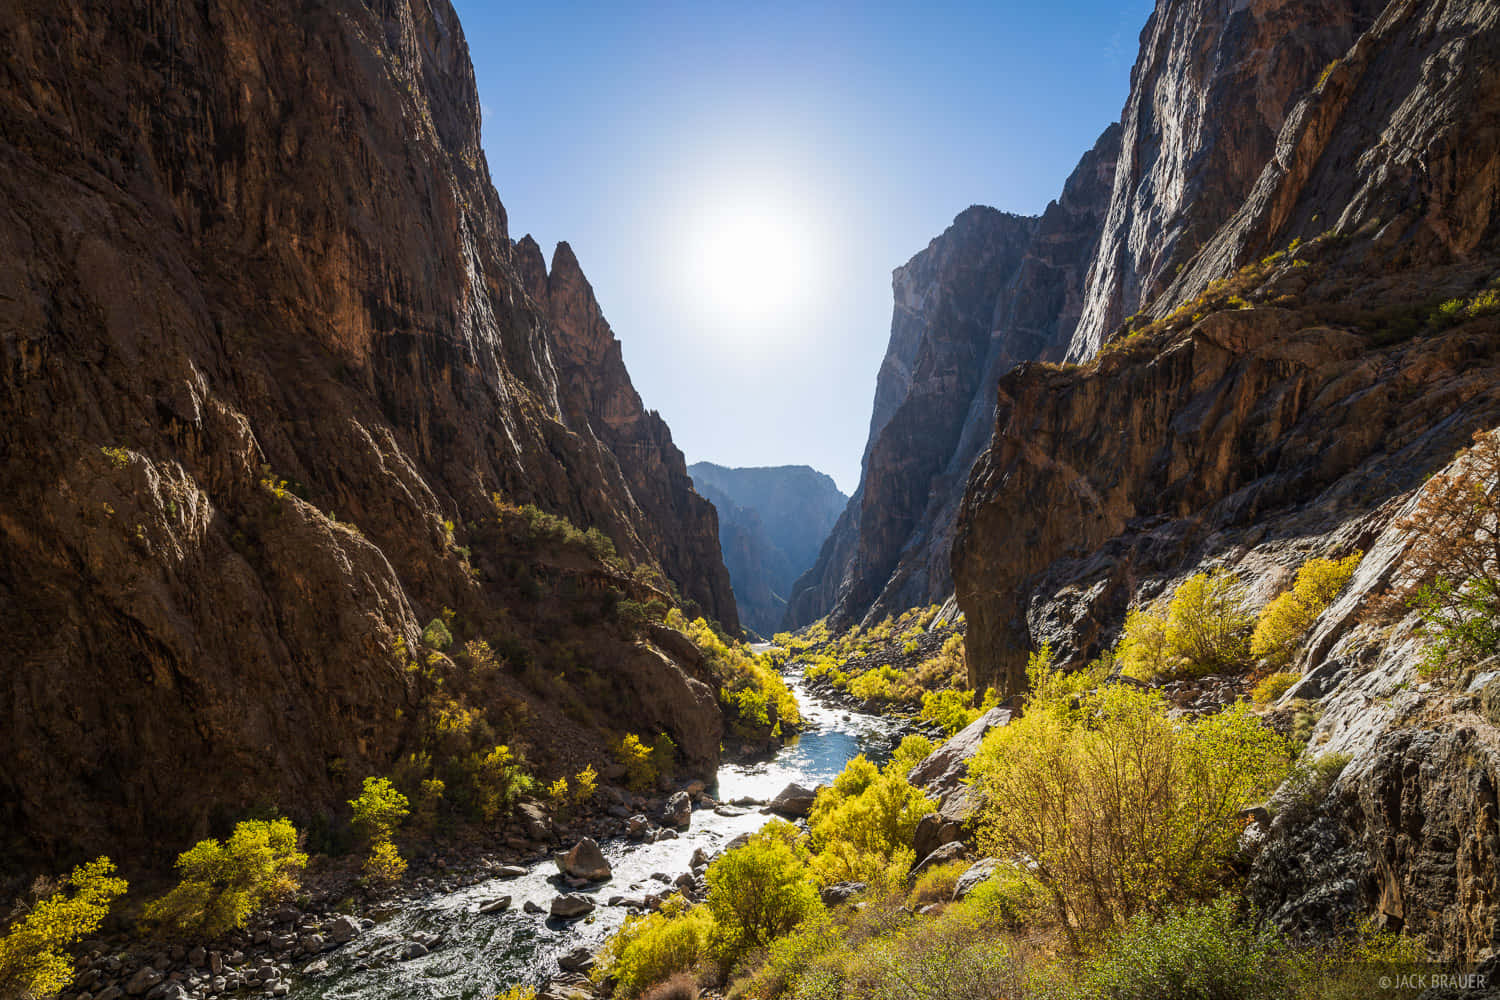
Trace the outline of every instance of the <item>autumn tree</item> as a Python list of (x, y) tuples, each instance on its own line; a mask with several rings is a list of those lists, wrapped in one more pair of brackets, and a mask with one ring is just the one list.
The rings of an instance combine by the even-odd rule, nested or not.
[(128, 883), (114, 875), (115, 867), (108, 857), (101, 857), (73, 870), (54, 893), (37, 902), (0, 937), (0, 997), (36, 997), (54, 995), (73, 979), (73, 962), (65, 952), (67, 947), (97, 930), (115, 899), (126, 891)]
[(1406, 558), (1412, 584), (1397, 593), (1420, 612), (1430, 648), (1424, 666), (1428, 672), (1451, 671), (1500, 651), (1500, 430), (1476, 433), (1473, 445), (1460, 454), (1448, 470), (1433, 476), (1424, 487), (1413, 510), (1396, 525), (1412, 535)]

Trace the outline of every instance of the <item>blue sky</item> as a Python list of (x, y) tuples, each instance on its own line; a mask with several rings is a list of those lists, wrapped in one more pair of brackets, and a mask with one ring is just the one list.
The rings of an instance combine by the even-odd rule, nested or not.
[(817, 4), (657, 4), (627, 11), (620, 5), (494, 4), (457, 0), (481, 94), (487, 159), (515, 239), (529, 231), (548, 254), (559, 239), (571, 243), (623, 348), (625, 361), (647, 406), (663, 413), (688, 460), (733, 465), (809, 464), (832, 475), (846, 493), (854, 488), (891, 315), (890, 274), (974, 202), (1022, 213), (1041, 212), (1084, 151), (1121, 111), (1140, 30), (1153, 6), (1144, 1), (877, 7)]

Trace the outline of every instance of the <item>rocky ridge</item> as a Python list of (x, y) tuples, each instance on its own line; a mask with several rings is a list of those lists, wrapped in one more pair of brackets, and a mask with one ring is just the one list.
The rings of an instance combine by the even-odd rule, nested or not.
[[(0, 820), (7, 864), (50, 866), (105, 850), (155, 865), (253, 807), (274, 806), (302, 819), (338, 808), (359, 780), (414, 748), (424, 691), (401, 651), (418, 649), (423, 624), (450, 609), (460, 645), (481, 637), (508, 651), (490, 679), (473, 678), (504, 739), (551, 732), (530, 746), (535, 758), (603, 751), (588, 714), (607, 707), (615, 723), (670, 731), (699, 770), (716, 764), (720, 710), (694, 665), (609, 623), (617, 600), (663, 598), (670, 582), (732, 629), (736, 618), (710, 507), (694, 495), (663, 423), (641, 410), (572, 254), (560, 250), (542, 300), (529, 253), (512, 245), (480, 145), (478, 100), (463, 34), (447, 1), (297, 5), (241, 0), (199, 7), (135, 0), (104, 4), (20, 2), (0, 11), (0, 294), (8, 304), (0, 328), (0, 608), (0, 635), (13, 653), (0, 703)], [(533, 505), (607, 536), (622, 558), (614, 564), (497, 526), (493, 499)], [(565, 659), (590, 686), (568, 693), (544, 683), (546, 668)], [(455, 685), (469, 684), (465, 658), (433, 660)]]
[(1120, 141), (1120, 128), (1111, 125), (1078, 164), (1061, 194), (1039, 218), (1022, 218), (975, 205), (958, 216), (952, 226), (893, 275), (894, 307), (890, 342), (880, 371), (860, 484), (813, 565), (795, 584), (785, 624), (798, 628), (826, 615), (837, 629), (946, 599), (952, 590), (949, 555), (961, 486), (973, 461), (986, 444), (991, 423), (993, 388), (1000, 375), (1023, 360), (1061, 359), (1081, 311), (1084, 279), (1098, 236)]

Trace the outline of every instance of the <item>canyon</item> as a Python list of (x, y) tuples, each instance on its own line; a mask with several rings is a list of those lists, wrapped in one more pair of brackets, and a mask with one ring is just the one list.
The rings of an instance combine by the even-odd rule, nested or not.
[(813, 564), (822, 545), (848, 500), (830, 477), (806, 466), (759, 468), (728, 468), (703, 461), (688, 467), (696, 491), (713, 504), (718, 513), (720, 545), (734, 590), (741, 623), (758, 634), (768, 638), (780, 629), (786, 613), (787, 598), (796, 579)]

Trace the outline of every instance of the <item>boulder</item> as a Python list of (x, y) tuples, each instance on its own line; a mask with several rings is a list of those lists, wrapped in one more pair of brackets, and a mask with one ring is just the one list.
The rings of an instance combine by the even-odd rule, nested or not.
[(481, 904), (477, 912), (481, 914), (492, 914), (502, 912), (506, 910), (510, 907), (512, 900), (512, 896), (503, 896), (485, 903)]
[(524, 867), (512, 865), (505, 865), (495, 869), (494, 873), (495, 877), (507, 879), (525, 876), (529, 871)]
[(522, 803), (517, 808), (517, 816), (527, 838), (534, 841), (545, 841), (550, 839), (552, 835), (552, 825), (550, 817), (540, 805), (533, 803)]
[(767, 806), (770, 811), (781, 815), (793, 817), (806, 817), (810, 811), (816, 796), (816, 790), (807, 788), (795, 782), (785, 787)]
[(827, 907), (832, 907), (844, 904), (867, 888), (866, 883), (845, 881), (831, 884), (823, 888), (820, 894), (823, 904)]
[(595, 910), (595, 904), (589, 897), (578, 894), (560, 894), (552, 900), (550, 908), (551, 916), (564, 919), (574, 919), (583, 916)]
[(136, 972), (125, 984), (124, 991), (128, 996), (141, 996), (162, 982), (165, 978), (164, 974), (149, 966), (145, 966)]
[(911, 870), (910, 877), (914, 879), (929, 869), (948, 862), (968, 857), (968, 847), (961, 842), (956, 841), (943, 845), (926, 856)]
[(541, 914), (545, 912), (539, 904), (532, 900), (526, 900), (523, 905), (523, 912), (530, 914)]
[(916, 857), (922, 859), (946, 844), (960, 840), (962, 833), (962, 825), (944, 817), (935, 811), (924, 816), (919, 821), (915, 831), (913, 845)]
[(990, 730), (1007, 724), (1015, 717), (1011, 709), (993, 708), (979, 716), (973, 723), (961, 730), (908, 772), (908, 781), (932, 795), (944, 796), (964, 786), (964, 781), (968, 773), (969, 762)]
[(406, 943), (401, 949), (399, 957), (401, 961), (411, 960), (423, 957), (429, 954), (429, 950), (427, 946), (417, 941), (412, 941)]
[(977, 861), (961, 875), (956, 884), (953, 899), (956, 901), (964, 899), (977, 886), (988, 879), (1001, 867), (1002, 863), (999, 859), (989, 857)]
[(684, 791), (679, 791), (670, 797), (664, 807), (661, 814), (661, 820), (664, 825), (684, 829), (690, 825), (692, 810), (692, 801), (688, 793)]
[(352, 917), (347, 915), (342, 915), (333, 920), (329, 927), (329, 934), (333, 941), (339, 944), (343, 944), (359, 936), (362, 931), (360, 923)]
[(590, 881), (606, 881), (612, 876), (612, 868), (600, 850), (597, 843), (591, 838), (585, 837), (566, 853), (555, 856), (555, 861), (560, 872), (565, 875)]
[(593, 951), (586, 947), (578, 947), (558, 957), (558, 965), (564, 972), (585, 973), (592, 969), (595, 963)]

